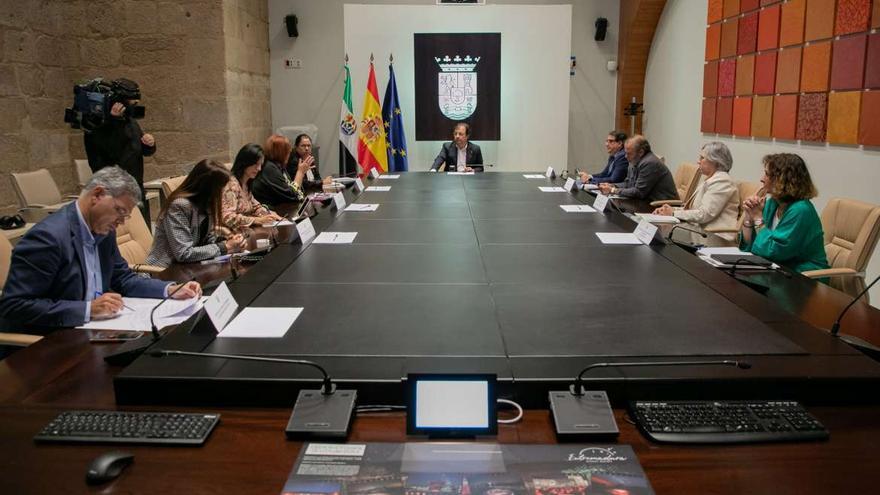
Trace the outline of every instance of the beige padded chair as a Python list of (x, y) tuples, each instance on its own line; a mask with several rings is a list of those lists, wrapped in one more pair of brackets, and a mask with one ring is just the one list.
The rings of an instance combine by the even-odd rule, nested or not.
[(758, 182), (736, 181), (740, 199), (739, 211), (736, 225), (732, 225), (728, 227), (705, 228), (705, 232), (710, 233), (739, 233), (741, 230), (746, 217), (742, 204), (746, 199), (755, 195), (761, 190), (762, 184)]
[(832, 198), (821, 213), (821, 220), (824, 233), (825, 250), (831, 269), (806, 271), (802, 274), (811, 278), (831, 277), (831, 285), (836, 288), (854, 296), (865, 288), (864, 273), (880, 237), (880, 206), (852, 199)]
[(49, 214), (60, 209), (71, 201), (75, 196), (62, 197), (56, 183), (47, 169), (43, 168), (31, 172), (11, 173), (12, 182), (21, 207), (19, 211), (28, 222), (37, 222)]
[(182, 184), (186, 177), (184, 174), (180, 176), (173, 177), (167, 178), (162, 180), (162, 186), (163, 198), (167, 199), (171, 194), (175, 190)]
[(651, 202), (650, 205), (656, 207), (666, 204), (673, 206), (681, 206), (692, 195), (696, 188), (700, 177), (699, 167), (693, 163), (683, 162), (677, 167), (673, 173), (673, 177), (680, 200), (662, 200)]
[(117, 243), (122, 257), (128, 262), (131, 269), (136, 272), (152, 274), (158, 273), (164, 270), (163, 268), (144, 264), (153, 243), (153, 237), (145, 222), (139, 208), (134, 208), (129, 219), (116, 229)]
[(86, 183), (91, 179), (92, 173), (91, 169), (86, 159), (75, 159), (74, 162), (78, 180), (78, 184), (81, 189), (85, 187)]
[[(11, 262), (11, 257), (13, 248), (11, 244), (5, 236), (0, 235), (0, 292), (5, 284), (8, 274)], [(41, 339), (41, 336), (15, 333), (0, 332), (0, 345), (5, 345), (21, 347), (27, 346)]]

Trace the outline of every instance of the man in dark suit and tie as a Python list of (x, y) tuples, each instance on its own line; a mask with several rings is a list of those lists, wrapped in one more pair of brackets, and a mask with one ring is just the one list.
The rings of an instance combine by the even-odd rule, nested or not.
[(470, 127), (467, 123), (459, 122), (454, 126), (453, 141), (443, 145), (441, 151), (435, 159), (431, 167), (430, 172), (437, 172), (441, 165), (445, 163), (447, 171), (453, 171), (468, 172), (472, 171), (483, 172), (483, 160), (480, 147), (473, 143), (469, 142)]
[[(0, 301), (0, 331), (45, 334), (58, 328), (79, 326), (91, 320), (109, 318), (117, 314), (123, 307), (122, 296), (161, 298), (176, 290), (177, 284), (140, 277), (131, 271), (119, 252), (115, 230), (131, 213), (141, 199), (140, 187), (133, 177), (117, 166), (109, 166), (97, 171), (76, 200), (51, 215), (35, 226), (22, 238), (13, 251), (9, 273)], [(197, 282), (190, 282), (173, 296), (178, 299), (201, 296), (201, 288)]]

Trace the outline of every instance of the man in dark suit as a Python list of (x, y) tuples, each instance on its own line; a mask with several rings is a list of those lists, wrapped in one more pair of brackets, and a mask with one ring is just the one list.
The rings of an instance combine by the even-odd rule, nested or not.
[[(117, 166), (110, 166), (97, 171), (76, 200), (37, 224), (22, 238), (13, 251), (9, 273), (0, 301), (0, 331), (45, 334), (57, 328), (78, 326), (93, 319), (111, 318), (123, 308), (122, 295), (135, 297), (162, 298), (177, 288), (177, 284), (140, 277), (131, 271), (118, 250), (115, 228), (124, 222), (141, 199), (140, 189), (134, 178)], [(202, 290), (197, 282), (190, 282), (174, 294), (176, 300), (199, 296)]]
[(649, 142), (641, 135), (635, 135), (627, 140), (624, 147), (629, 167), (625, 182), (615, 183), (603, 183), (598, 186), (603, 194), (613, 194), (628, 198), (642, 199), (649, 201), (679, 199), (677, 190), (671, 173), (664, 163), (652, 152)]
[(436, 172), (445, 163), (447, 171), (458, 171), (467, 172), (474, 171), (483, 172), (483, 160), (480, 148), (478, 145), (469, 142), (469, 134), (470, 128), (468, 124), (463, 122), (459, 122), (454, 126), (453, 141), (448, 143), (443, 144), (441, 151), (435, 159), (431, 167), (430, 172)]

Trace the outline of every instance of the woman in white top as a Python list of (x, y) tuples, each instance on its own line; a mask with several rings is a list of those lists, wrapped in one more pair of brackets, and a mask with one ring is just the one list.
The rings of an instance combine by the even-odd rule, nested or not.
[[(728, 228), (736, 226), (740, 202), (739, 193), (736, 185), (728, 173), (732, 167), (733, 161), (731, 153), (725, 144), (720, 142), (708, 142), (700, 150), (698, 165), (704, 179), (697, 187), (692, 196), (686, 200), (682, 209), (674, 209), (668, 205), (664, 205), (654, 211), (655, 214), (673, 216), (684, 222), (692, 224), (701, 230), (714, 227), (721, 228)], [(736, 233), (718, 233), (705, 239), (692, 233), (693, 242), (710, 245), (735, 245)]]

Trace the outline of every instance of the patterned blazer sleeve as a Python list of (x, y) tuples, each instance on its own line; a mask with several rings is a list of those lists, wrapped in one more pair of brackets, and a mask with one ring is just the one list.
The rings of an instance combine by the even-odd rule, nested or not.
[(175, 200), (169, 207), (163, 220), (167, 238), (167, 246), (173, 260), (180, 262), (193, 262), (212, 258), (222, 254), (220, 246), (214, 242), (216, 236), (212, 234), (207, 235), (206, 239), (209, 243), (202, 245), (196, 245), (199, 235), (199, 227), (196, 223), (194, 208), (188, 200)]

